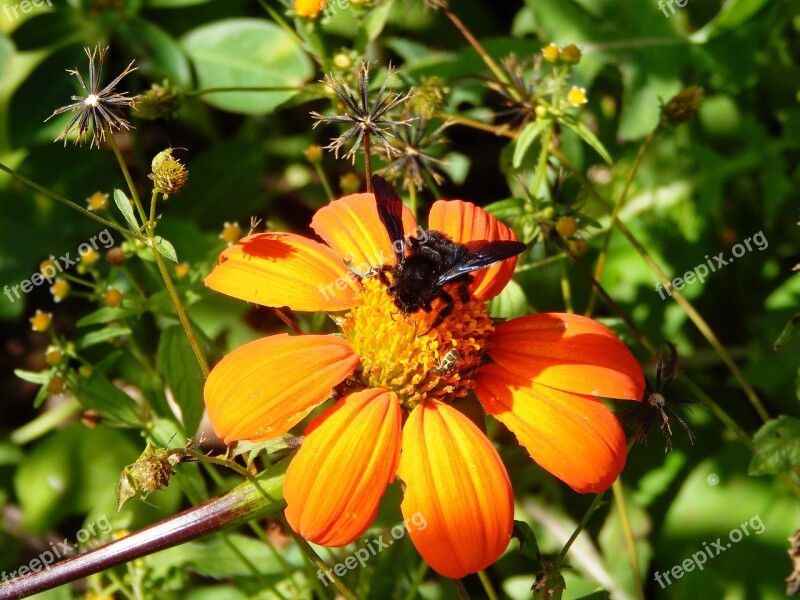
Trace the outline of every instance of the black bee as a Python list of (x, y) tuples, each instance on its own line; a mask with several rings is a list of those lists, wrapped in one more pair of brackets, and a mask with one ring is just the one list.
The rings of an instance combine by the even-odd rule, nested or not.
[[(380, 176), (374, 175), (372, 181), (379, 216), (390, 237), (396, 257), (396, 265), (382, 265), (376, 271), (393, 298), (396, 306), (404, 313), (409, 314), (421, 309), (430, 313), (434, 299), (441, 298), (446, 304), (431, 326), (436, 327), (453, 310), (454, 298), (442, 288), (447, 282), (459, 283), (458, 294), (463, 303), (470, 301), (468, 286), (472, 280), (470, 273), (487, 267), (521, 253), (526, 247), (524, 243), (515, 241), (486, 241), (472, 242), (467, 246), (453, 241), (443, 232), (425, 230), (422, 235), (404, 240), (402, 220), (402, 201), (393, 187)], [(391, 273), (391, 282), (386, 276), (387, 271)]]

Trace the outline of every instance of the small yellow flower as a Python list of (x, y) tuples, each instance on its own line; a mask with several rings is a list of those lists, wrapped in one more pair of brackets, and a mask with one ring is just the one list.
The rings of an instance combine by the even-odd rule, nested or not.
[(578, 225), (575, 217), (560, 217), (555, 226), (558, 233), (565, 238), (572, 238), (578, 230)]
[(568, 247), (572, 253), (579, 256), (585, 254), (588, 249), (588, 244), (586, 240), (580, 239), (569, 240)]
[(582, 55), (580, 50), (577, 46), (573, 44), (569, 44), (562, 49), (560, 57), (563, 62), (567, 64), (576, 64), (579, 62)]
[(224, 222), (222, 231), (219, 235), (220, 238), (226, 241), (227, 245), (230, 246), (235, 243), (238, 242), (242, 235), (242, 230), (238, 223), (239, 222)]
[(66, 381), (62, 374), (55, 374), (51, 379), (48, 384), (47, 389), (50, 394), (59, 394), (63, 392), (65, 388)]
[(46, 276), (52, 277), (58, 270), (58, 263), (53, 255), (50, 255), (50, 257), (40, 263), (39, 269), (41, 273)]
[(349, 71), (352, 67), (352, 60), (347, 54), (343, 53), (338, 53), (333, 57), (332, 62), (333, 66), (337, 69), (343, 71)]
[(536, 115), (538, 118), (542, 118), (546, 117), (548, 113), (548, 109), (545, 105), (539, 104), (535, 107), (534, 111)]
[(175, 275), (177, 279), (181, 279), (185, 277), (190, 271), (190, 264), (185, 261), (175, 266)]
[(83, 365), (79, 367), (78, 372), (81, 377), (87, 378), (91, 376), (92, 374), (92, 367), (89, 365)]
[(104, 295), (104, 302), (107, 307), (114, 308), (119, 307), (122, 303), (124, 295), (120, 291), (115, 288), (109, 286)]
[(52, 322), (53, 313), (47, 313), (37, 309), (35, 315), (29, 319), (34, 332), (44, 332), (48, 330)]
[(108, 193), (103, 193), (98, 191), (92, 194), (87, 200), (87, 204), (88, 210), (92, 211), (97, 212), (104, 210), (107, 206), (108, 202)]
[(82, 264), (86, 266), (90, 266), (97, 262), (100, 257), (98, 251), (91, 247), (90, 247), (86, 253), (82, 254), (80, 259)]
[(48, 365), (54, 366), (60, 363), (63, 359), (64, 355), (62, 350), (57, 346), (51, 345), (46, 349), (45, 354), (45, 360)]
[(542, 49), (542, 53), (545, 61), (553, 63), (559, 59), (561, 53), (558, 46), (553, 43), (551, 43)]
[(304, 152), (306, 158), (309, 162), (313, 164), (317, 164), (321, 161), (323, 153), (322, 148), (318, 145), (309, 145)]
[(343, 194), (346, 195), (354, 193), (358, 191), (361, 187), (361, 182), (358, 176), (354, 173), (349, 173), (344, 175), (340, 179), (339, 184)]
[(66, 298), (70, 290), (70, 286), (68, 282), (61, 278), (57, 278), (54, 283), (50, 288), (50, 291), (53, 296), (55, 302), (59, 302)]
[(327, 5), (327, 0), (295, 0), (294, 5), (294, 11), (297, 16), (312, 19), (316, 19)]
[(587, 103), (588, 100), (585, 88), (573, 86), (567, 93), (567, 99), (569, 103), (573, 106), (577, 107)]

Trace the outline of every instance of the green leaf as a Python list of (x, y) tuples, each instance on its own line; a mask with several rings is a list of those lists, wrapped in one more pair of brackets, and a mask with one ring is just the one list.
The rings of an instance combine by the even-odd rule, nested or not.
[(776, 419), (772, 419), (760, 428), (753, 437), (754, 447), (754, 454), (749, 466), (748, 474), (753, 475), (772, 475), (793, 470), (800, 468), (800, 419), (783, 415)]
[[(183, 46), (193, 63), (200, 89), (232, 87), (301, 87), (313, 74), (312, 63), (292, 37), (275, 24), (260, 19), (228, 19), (200, 27), (189, 32), (182, 39)], [(204, 101), (220, 109), (232, 112), (255, 115), (267, 114), (298, 92), (290, 91), (243, 92), (224, 92), (201, 95)]]
[(703, 44), (713, 37), (725, 32), (735, 29), (768, 4), (768, 0), (727, 0), (720, 10), (718, 14), (701, 29), (694, 33), (690, 38), (694, 43)]
[(110, 326), (94, 331), (88, 333), (78, 340), (76, 345), (79, 350), (87, 348), (116, 338), (122, 336), (130, 335), (132, 331), (129, 327), (120, 325)]
[(378, 4), (371, 10), (363, 21), (356, 36), (355, 48), (364, 49), (368, 43), (373, 41), (380, 35), (384, 28), (394, 5), (393, 0), (387, 0)]
[(571, 129), (576, 133), (600, 155), (606, 163), (611, 164), (613, 163), (611, 156), (600, 141), (584, 122), (572, 115), (565, 115), (560, 120), (560, 122)]
[(171, 390), (175, 401), (181, 409), (183, 425), (187, 435), (193, 435), (199, 425), (203, 412), (203, 393), (204, 377), (184, 331), (181, 326), (173, 326), (164, 330), (160, 339), (157, 355), (159, 370), (163, 375), (167, 385)]
[(114, 189), (114, 194), (113, 192), (114, 200), (116, 205), (123, 215), (126, 221), (133, 231), (138, 231), (139, 225), (135, 216), (133, 205), (122, 190), (118, 189)]
[(489, 307), (491, 315), (495, 317), (510, 319), (516, 318), (524, 315), (528, 313), (529, 306), (524, 292), (521, 286), (512, 279), (500, 293), (489, 301)]
[(524, 556), (534, 561), (539, 561), (541, 556), (537, 541), (534, 533), (530, 526), (524, 521), (514, 520), (514, 536), (519, 540), (520, 544), (519, 553)]
[(19, 378), (34, 384), (43, 385), (48, 383), (52, 375), (49, 371), (33, 372), (20, 369), (15, 369), (14, 374)]
[(77, 327), (83, 327), (91, 325), (101, 324), (124, 319), (131, 316), (137, 315), (142, 311), (138, 308), (128, 307), (123, 306), (121, 307), (103, 307), (92, 312), (79, 319), (76, 324)]
[(548, 127), (552, 127), (552, 121), (548, 119), (537, 119), (529, 123), (525, 127), (518, 137), (513, 157), (512, 162), (514, 168), (519, 168), (525, 155), (529, 148), (541, 133)]
[(502, 221), (512, 222), (525, 213), (526, 209), (526, 201), (521, 198), (510, 198), (494, 202), (484, 207), (486, 211)]
[(165, 239), (160, 236), (156, 236), (153, 241), (154, 241), (154, 246), (160, 254), (173, 262), (177, 263), (178, 261), (177, 255), (175, 250), (171, 243)]
[(142, 421), (139, 407), (133, 399), (117, 387), (106, 377), (95, 370), (90, 377), (85, 378), (72, 371), (67, 377), (68, 386), (73, 391), (78, 402), (86, 408), (95, 410), (106, 421), (114, 425), (129, 427), (140, 427)]
[(796, 313), (786, 324), (782, 332), (773, 345), (774, 349), (777, 350), (792, 338), (796, 331), (798, 324), (800, 324), (800, 313)]
[(137, 62), (144, 76), (151, 80), (159, 81), (166, 78), (172, 83), (182, 87), (188, 87), (192, 85), (192, 76), (189, 62), (180, 45), (171, 35), (159, 27), (148, 21), (134, 18), (116, 21), (120, 36), (129, 48), (130, 54), (137, 57)]

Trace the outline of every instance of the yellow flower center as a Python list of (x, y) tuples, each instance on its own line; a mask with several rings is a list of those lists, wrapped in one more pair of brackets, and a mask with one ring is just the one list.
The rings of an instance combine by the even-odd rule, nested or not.
[(380, 387), (396, 392), (404, 407), (411, 408), (428, 398), (449, 402), (466, 395), (473, 386), (473, 380), (487, 348), (488, 338), (494, 328), (485, 303), (477, 300), (461, 301), (456, 290), (450, 289), (454, 302), (451, 312), (437, 326), (431, 327), (446, 304), (440, 298), (433, 302), (433, 311), (427, 313), (422, 310), (407, 315), (397, 308), (386, 288), (376, 276), (363, 279), (363, 288), (354, 299), (355, 305), (343, 319), (342, 326), (345, 337), (350, 340), (361, 359), (354, 375), (356, 382), (367, 387)]

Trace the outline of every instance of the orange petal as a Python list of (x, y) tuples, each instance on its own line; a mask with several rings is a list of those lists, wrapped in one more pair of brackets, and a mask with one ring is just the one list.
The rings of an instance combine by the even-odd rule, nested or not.
[(440, 574), (452, 578), (460, 578), (485, 568), (499, 558), (509, 543), (513, 526), (513, 496), (510, 482), (504, 466), (496, 450), (482, 432), (464, 415), (448, 405), (432, 400), (417, 406), (409, 416), (403, 430), (403, 447), (398, 474), (406, 486), (402, 509), (412, 541), (425, 561)]
[(238, 348), (226, 356), (214, 367), (205, 383), (204, 396), (210, 420), (217, 435), (227, 443), (239, 440), (261, 441), (271, 439), (286, 432), (329, 396), (333, 387), (352, 373), (359, 359), (348, 342), (341, 338), (324, 335), (292, 336), (281, 334), (253, 341)]
[(542, 313), (521, 317), (498, 325), (492, 336), (489, 354), (493, 360), (510, 371), (540, 384), (567, 391), (611, 398), (641, 400), (645, 385), (642, 369), (630, 351), (613, 332), (596, 321), (582, 316), (565, 313)]
[[(486, 211), (469, 202), (458, 200), (447, 201), (439, 200), (432, 205), (429, 216), (429, 228), (447, 234), (456, 242), (464, 244), (473, 241), (501, 241), (506, 240), (517, 241), (517, 236), (511, 229)], [(475, 299), (488, 300), (500, 293), (512, 277), (517, 261), (516, 256), (482, 270), (472, 273), (474, 280), (470, 289)]]
[(301, 448), (287, 470), (284, 486), (284, 494), (288, 504), (285, 515), (292, 528), (305, 539), (324, 546), (341, 546), (351, 543), (363, 533), (375, 518), (380, 500), (389, 482), (394, 478), (399, 458), (402, 432), (402, 417), (399, 403), (395, 394), (381, 389), (368, 389), (345, 397), (315, 420), (308, 428)]
[(351, 308), (354, 294), (360, 290), (360, 283), (332, 250), (315, 241), (291, 233), (262, 233), (249, 236), (227, 249), (221, 254), (219, 263), (205, 279), (205, 284), (216, 291), (244, 300), (267, 306), (286, 306), (299, 311), (341, 311)]
[[(396, 262), (389, 235), (378, 214), (373, 194), (360, 193), (347, 196), (330, 203), (316, 212), (311, 223), (312, 228), (344, 261), (353, 264), (360, 272), (365, 272), (372, 266), (392, 264)], [(412, 233), (417, 226), (415, 219), (408, 208), (403, 206), (403, 230), (408, 234)]]
[(626, 460), (626, 440), (619, 423), (609, 409), (594, 397), (566, 392), (534, 383), (510, 372), (495, 363), (482, 367), (476, 380), (476, 392), (487, 413), (492, 415), (508, 427), (539, 465), (581, 493), (597, 493), (610, 487), (623, 468)]

